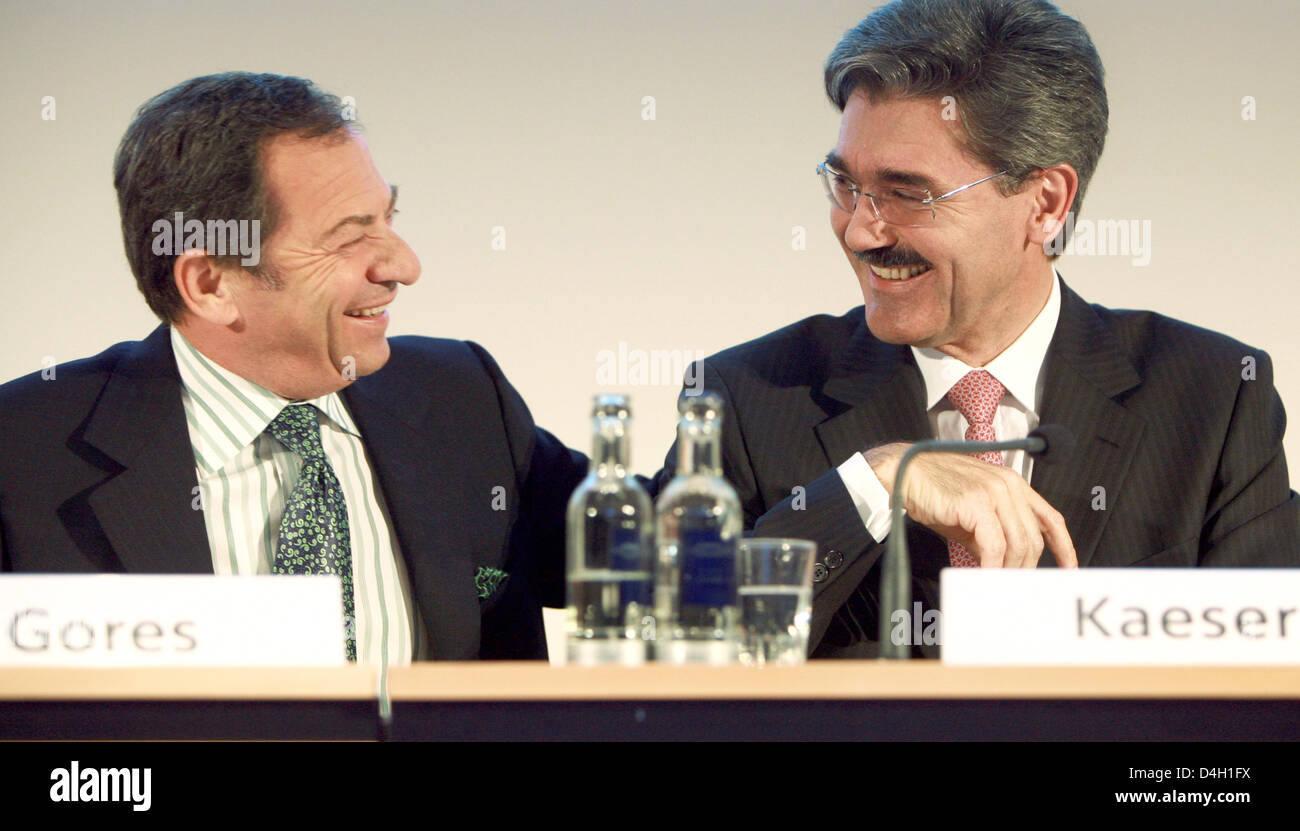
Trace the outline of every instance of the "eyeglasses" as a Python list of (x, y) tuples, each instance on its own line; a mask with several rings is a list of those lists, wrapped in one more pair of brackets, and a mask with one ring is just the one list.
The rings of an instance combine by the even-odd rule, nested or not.
[(877, 218), (888, 224), (904, 227), (919, 227), (932, 223), (936, 217), (936, 204), (979, 184), (1007, 174), (1006, 170), (957, 188), (934, 198), (929, 190), (899, 187), (889, 187), (879, 194), (861, 190), (855, 183), (843, 174), (829, 167), (823, 162), (817, 165), (817, 171), (824, 184), (828, 197), (835, 206), (851, 214), (856, 210), (859, 196), (865, 193)]

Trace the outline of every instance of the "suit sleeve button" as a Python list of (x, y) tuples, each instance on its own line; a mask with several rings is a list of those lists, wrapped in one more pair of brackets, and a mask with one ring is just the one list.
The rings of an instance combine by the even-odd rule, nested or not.
[(825, 560), (827, 566), (831, 569), (835, 569), (842, 564), (844, 558), (842, 553), (833, 549), (827, 553)]
[(829, 571), (823, 563), (819, 562), (814, 565), (813, 574), (813, 582), (822, 582), (826, 580), (829, 575)]

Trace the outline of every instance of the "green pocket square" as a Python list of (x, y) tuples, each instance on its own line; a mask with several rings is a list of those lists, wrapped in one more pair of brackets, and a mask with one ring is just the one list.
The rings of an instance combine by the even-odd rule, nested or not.
[(475, 585), (477, 589), (479, 599), (485, 599), (491, 596), (509, 576), (506, 572), (500, 569), (489, 567), (479, 567), (475, 576)]

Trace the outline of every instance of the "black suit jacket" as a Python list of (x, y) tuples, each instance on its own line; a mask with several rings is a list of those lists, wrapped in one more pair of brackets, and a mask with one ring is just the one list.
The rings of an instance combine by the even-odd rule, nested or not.
[[(1088, 304), (1062, 283), (1062, 312), (1048, 352), (1040, 422), (1069, 427), (1078, 444), (1062, 463), (1035, 462), (1031, 485), (1065, 517), (1081, 566), (1300, 566), (1300, 501), (1290, 487), (1282, 446), (1285, 418), (1266, 354), (1215, 333), (1144, 311), (1115, 311)], [(879, 565), (884, 546), (869, 536), (835, 468), (854, 453), (888, 442), (932, 438), (924, 400), (924, 384), (909, 347), (882, 343), (869, 332), (861, 306), (840, 317), (815, 316), (704, 360), (703, 385), (726, 398), (723, 433), (723, 472), (738, 491), (750, 534), (811, 539), (818, 543), (811, 642), (814, 657), (871, 656), (877, 649)], [(948, 563), (946, 542), (928, 529), (908, 522), (915, 598), (929, 608), (938, 606), (937, 572)], [(661, 485), (676, 468), (675, 446), (657, 480)], [(1049, 551), (1039, 565), (1055, 565)]]
[[(474, 343), (416, 337), (390, 338), (391, 358), (381, 370), (354, 382), (341, 393), (357, 424), (384, 495), (408, 571), (414, 604), (427, 625), (432, 659), (545, 657), (540, 606), (564, 605), (564, 516), (568, 495), (586, 473), (586, 460), (534, 425), (527, 408), (490, 356)], [(164, 325), (142, 342), (121, 343), (94, 357), (56, 367), (51, 379), (34, 374), (0, 386), (0, 572), (212, 573), (213, 565), (203, 517), (197, 508), (195, 467), (168, 330)], [(474, 579), (481, 568), (502, 569), (509, 575), (488, 598), (480, 600)]]

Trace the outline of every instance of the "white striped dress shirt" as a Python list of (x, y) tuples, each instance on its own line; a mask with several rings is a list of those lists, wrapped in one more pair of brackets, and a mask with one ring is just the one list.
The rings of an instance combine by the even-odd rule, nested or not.
[(171, 340), (182, 383), (182, 397), (203, 501), (205, 522), (216, 575), (269, 575), (285, 504), (302, 466), (301, 458), (264, 431), (285, 405), (315, 405), (323, 449), (340, 483), (347, 506), (352, 560), (358, 661), (383, 666), (406, 664), (424, 653), (426, 635), (412, 602), (406, 570), (381, 490), (367, 458), (363, 439), (337, 392), (304, 402), (292, 402), (219, 366), (197, 351), (173, 326)]

